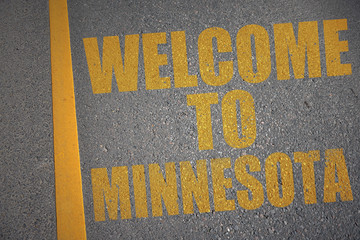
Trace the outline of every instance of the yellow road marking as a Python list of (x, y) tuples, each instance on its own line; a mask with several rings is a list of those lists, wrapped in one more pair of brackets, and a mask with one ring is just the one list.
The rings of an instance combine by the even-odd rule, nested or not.
[(76, 115), (74, 90), (70, 42), (70, 38), (67, 5), (67, 0), (49, 0), (50, 33), (52, 84), (53, 108), (54, 142), (55, 176), (56, 202), (57, 226), (57, 235), (58, 239), (86, 239), (86, 234), (81, 177)]

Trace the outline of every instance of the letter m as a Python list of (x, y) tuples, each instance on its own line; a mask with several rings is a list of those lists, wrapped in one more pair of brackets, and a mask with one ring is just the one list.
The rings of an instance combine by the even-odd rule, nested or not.
[(121, 167), (113, 167), (112, 170), (111, 185), (110, 185), (108, 176), (106, 168), (97, 168), (91, 169), (92, 184), (93, 194), (93, 198), (95, 221), (105, 221), (105, 203), (107, 209), (108, 215), (111, 220), (116, 220), (118, 213), (118, 200), (120, 197), (121, 219), (131, 219), (131, 209), (129, 193), (129, 188), (128, 171), (127, 167), (123, 166)]
[(316, 21), (310, 22), (300, 22), (298, 25), (298, 39), (295, 38), (293, 27), (291, 23), (274, 24), (274, 36), (276, 57), (277, 75), (278, 80), (285, 80), (290, 79), (289, 62), (291, 58), (292, 67), (295, 79), (299, 79), (304, 78), (306, 55), (307, 53), (307, 62), (309, 75), (309, 78), (321, 77), (320, 53), (319, 46), (318, 25)]

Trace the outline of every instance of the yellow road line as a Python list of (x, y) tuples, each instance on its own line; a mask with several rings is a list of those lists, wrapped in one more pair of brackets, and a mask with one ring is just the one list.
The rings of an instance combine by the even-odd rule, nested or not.
[(71, 56), (70, 39), (67, 5), (67, 0), (49, 0), (50, 30), (51, 58), (52, 84), (53, 108), (54, 144), (55, 174), (56, 203), (57, 225), (57, 235), (58, 239), (86, 239), (86, 234), (80, 165), (75, 102), (73, 77)]

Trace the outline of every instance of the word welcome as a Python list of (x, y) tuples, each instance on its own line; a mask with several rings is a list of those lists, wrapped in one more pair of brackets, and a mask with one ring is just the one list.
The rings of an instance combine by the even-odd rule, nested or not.
[[(124, 54), (122, 54), (118, 36), (107, 36), (103, 38), (102, 51), (102, 63), (101, 63), (97, 38), (84, 38), (83, 40), (92, 88), (94, 94), (110, 93), (113, 74), (114, 71), (119, 92), (138, 91), (139, 54), (140, 48), (140, 34), (125, 35)], [(292, 23), (273, 24), (277, 76), (278, 80), (290, 80), (290, 66), (296, 79), (304, 78), (306, 62), (307, 60), (308, 78), (322, 77), (321, 69), (318, 22), (314, 21), (298, 23), (297, 39), (295, 35)], [(166, 32), (141, 34), (146, 90), (167, 89), (172, 87), (172, 78), (174, 88), (194, 87), (198, 86), (198, 75), (189, 75), (188, 66), (186, 36), (185, 31), (170, 32), (171, 40), (172, 76), (161, 77), (159, 67), (169, 64), (167, 54), (158, 54), (158, 45), (167, 44)], [(259, 83), (265, 81), (271, 73), (271, 57), (269, 35), (264, 27), (257, 25), (246, 25), (239, 30), (236, 36), (236, 51), (239, 76), (245, 81), (251, 83)], [(198, 38), (198, 54), (199, 70), (202, 81), (211, 86), (220, 86), (229, 83), (234, 75), (234, 66), (236, 62), (231, 59), (224, 61), (215, 61), (214, 55), (233, 52), (232, 40), (229, 32), (222, 28), (212, 27), (201, 32)], [(348, 41), (339, 41), (339, 31), (347, 30), (347, 19), (323, 20), (323, 30), (324, 38), (327, 76), (352, 75), (351, 63), (341, 64), (340, 53), (348, 51)], [(252, 51), (252, 40), (255, 46), (255, 52)], [(213, 47), (213, 40), (216, 40), (216, 48)]]

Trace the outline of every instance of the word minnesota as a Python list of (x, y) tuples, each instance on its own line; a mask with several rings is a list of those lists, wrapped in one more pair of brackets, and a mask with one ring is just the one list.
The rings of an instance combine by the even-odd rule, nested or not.
[[(151, 211), (153, 217), (162, 216), (165, 208), (168, 215), (189, 214), (196, 212), (204, 213), (210, 212), (212, 208), (216, 211), (230, 211), (240, 207), (249, 210), (257, 209), (264, 203), (265, 195), (264, 187), (260, 180), (262, 167), (259, 159), (252, 155), (244, 155), (232, 162), (230, 158), (220, 158), (209, 161), (199, 160), (194, 164), (188, 161), (179, 162), (180, 174), (177, 174), (177, 168), (174, 162), (165, 163), (165, 178), (159, 164), (149, 164), (146, 170), (144, 165), (135, 165), (131, 166), (132, 178), (132, 185), (129, 184), (129, 171), (127, 166), (112, 167), (110, 182), (106, 168), (95, 168), (91, 170), (95, 221), (105, 221), (107, 217), (111, 220), (118, 220), (118, 210), (121, 214), (121, 219), (132, 219), (132, 208), (138, 218), (149, 217), (148, 206), (148, 199), (151, 199)], [(268, 156), (265, 161), (265, 188), (268, 201), (275, 207), (287, 207), (294, 201), (295, 192), (292, 161), (287, 154), (277, 152)], [(324, 170), (323, 185), (323, 202), (336, 202), (338, 193), (342, 201), (352, 201), (353, 197), (346, 164), (342, 149), (327, 149), (325, 153), (325, 161), (321, 164)], [(318, 167), (320, 159), (320, 151), (316, 151), (296, 152), (293, 155), (294, 162), (301, 165), (302, 176), (303, 194), (305, 204), (317, 204), (317, 198), (314, 166)], [(236, 189), (236, 196), (231, 197), (226, 193), (226, 189), (233, 190), (233, 179), (237, 180), (235, 185), (243, 190)], [(234, 177), (225, 176), (228, 171), (234, 172)], [(209, 204), (211, 195), (213, 207)], [(149, 181), (149, 189), (145, 183)], [(182, 210), (178, 204), (182, 202)], [(181, 181), (181, 191), (179, 186)]]
[[(234, 51), (231, 36), (225, 29), (214, 27), (206, 29), (199, 34), (197, 47), (198, 53), (199, 70), (202, 81), (208, 85), (215, 86), (221, 86), (230, 82), (234, 75), (235, 63), (232, 54), (236, 53), (238, 73), (243, 80), (250, 83), (259, 83), (264, 81), (269, 77), (272, 67), (269, 35), (264, 27), (257, 25), (246, 25), (239, 30), (236, 36), (236, 51)], [(140, 42), (139, 34), (125, 35), (124, 47), (120, 46), (119, 36), (107, 36), (103, 38), (102, 49), (102, 64), (97, 38), (84, 38), (83, 40), (92, 88), (94, 94), (111, 93), (113, 72), (114, 72), (119, 92), (138, 91), (139, 56)], [(189, 75), (187, 52), (188, 52), (185, 31), (170, 32), (171, 46), (171, 54), (159, 54), (160, 46), (168, 43), (165, 32), (142, 34), (143, 59), (146, 90), (190, 87), (198, 87), (198, 75)], [(308, 78), (322, 77), (319, 38), (318, 22), (314, 21), (299, 22), (296, 35), (292, 23), (273, 24), (277, 80), (290, 80), (292, 72), (295, 79), (304, 78), (307, 61)], [(347, 20), (343, 19), (323, 20), (323, 31), (327, 76), (352, 75), (351, 63), (341, 63), (341, 52), (348, 52), (348, 41), (339, 41), (339, 32), (347, 29)], [(165, 66), (169, 67), (174, 75), (166, 74), (160, 74), (160, 68)], [(168, 56), (171, 56), (172, 64), (168, 62)], [(124, 50), (124, 55), (120, 49)]]

